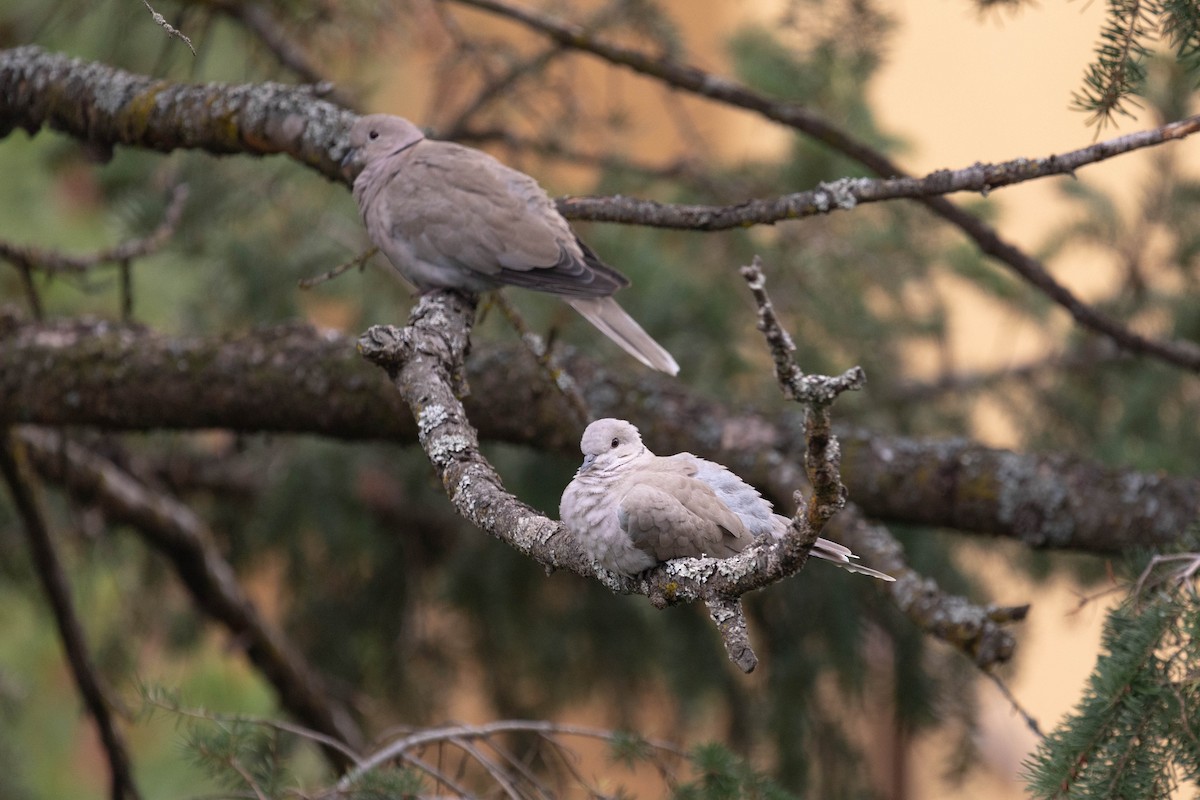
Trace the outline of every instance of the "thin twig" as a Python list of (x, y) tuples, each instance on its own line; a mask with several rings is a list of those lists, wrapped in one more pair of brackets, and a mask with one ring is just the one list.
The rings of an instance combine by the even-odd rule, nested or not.
[(354, 258), (318, 275), (300, 279), (297, 286), (302, 289), (309, 289), (338, 277), (353, 268), (357, 267), (362, 268), (370, 258), (379, 252), (379, 248), (373, 246)]
[[(365, 757), (355, 768), (340, 779), (337, 787), (344, 790), (366, 773), (390, 761), (403, 756), (407, 751), (435, 743), (457, 740), (485, 739), (499, 733), (520, 732), (536, 733), (545, 736), (567, 736), (599, 739), (612, 742), (620, 737), (620, 733), (608, 729), (557, 723), (541, 720), (503, 720), (479, 725), (457, 725), (419, 730), (383, 746), (375, 752)], [(641, 739), (645, 744), (655, 749), (682, 756), (682, 751), (674, 744), (663, 740)]]
[(168, 242), (175, 232), (181, 220), (189, 193), (187, 184), (178, 184), (172, 189), (162, 221), (148, 236), (129, 239), (112, 247), (84, 255), (73, 255), (0, 241), (0, 257), (50, 274), (63, 273), (81, 273), (103, 264), (113, 263), (118, 265), (153, 254)]
[(269, 728), (294, 735), (342, 752), (350, 762), (356, 765), (362, 762), (359, 754), (340, 740), (310, 728), (280, 720), (241, 714), (229, 714), (214, 712), (204, 709), (188, 708), (164, 699), (158, 694), (147, 692), (144, 697), (146, 703), (157, 708), (179, 715), (212, 722), (241, 723)]
[(578, 385), (556, 357), (544, 338), (533, 332), (520, 312), (503, 291), (497, 291), (490, 295), (491, 302), (499, 308), (505, 317), (517, 332), (522, 342), (541, 368), (548, 381), (564, 398), (576, 416), (578, 423), (582, 426), (592, 419), (591, 413)]
[(1017, 714), (1021, 716), (1027, 727), (1040, 739), (1045, 737), (1037, 721), (1022, 705), (1004, 682), (992, 669), (982, 669), (983, 675), (993, 682)]
[(19, 444), (10, 430), (0, 430), (0, 470), (8, 486), (25, 531), (38, 578), (48, 598), (72, 675), (87, 708), (96, 723), (110, 770), (110, 788), (112, 800), (137, 800), (140, 795), (133, 778), (131, 764), (124, 740), (115, 723), (105, 687), (89, 651), (81, 624), (75, 613), (71, 590), (37, 499), (25, 464), (19, 460)]
[(150, 11), (154, 22), (164, 29), (167, 34), (171, 37), (178, 38), (186, 44), (194, 57), (196, 56), (196, 51), (191, 40), (187, 36), (167, 22), (164, 16), (155, 10), (147, 0), (143, 0), (145, 7)]

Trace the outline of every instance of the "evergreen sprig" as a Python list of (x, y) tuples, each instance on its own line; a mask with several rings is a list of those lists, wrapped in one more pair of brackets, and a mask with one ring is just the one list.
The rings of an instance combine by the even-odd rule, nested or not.
[(1148, 64), (1157, 40), (1168, 42), (1182, 65), (1189, 72), (1200, 72), (1200, 6), (1193, 0), (1108, 0), (1108, 8), (1096, 50), (1096, 60), (1087, 68), (1082, 89), (1073, 95), (1072, 108), (1090, 113), (1090, 122), (1104, 125), (1116, 115), (1133, 116), (1130, 106), (1140, 107), (1133, 98), (1144, 95)]
[(1031, 794), (1038, 798), (1122, 798), (1170, 796), (1182, 783), (1196, 782), (1200, 770), (1200, 603), (1189, 582), (1157, 591), (1150, 597), (1132, 596), (1108, 615), (1103, 634), (1103, 649), (1078, 708), (1044, 740), (1028, 766)]

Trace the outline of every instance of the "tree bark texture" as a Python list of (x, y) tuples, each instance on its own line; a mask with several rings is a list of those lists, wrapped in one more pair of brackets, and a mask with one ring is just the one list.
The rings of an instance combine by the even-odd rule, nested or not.
[[(417, 425), (385, 375), (362, 360), (350, 338), (295, 325), (218, 337), (167, 337), (137, 326), (81, 321), (36, 324), (0, 317), (0, 424), (85, 425), (115, 430), (226, 428), (243, 432), (309, 433), (339, 438), (416, 442)], [(1072, 457), (1014, 453), (957, 440), (932, 441), (840, 430), (843, 478), (853, 500), (870, 517), (1016, 538), (1030, 545), (1106, 553), (1171, 545), (1200, 514), (1200, 480), (1112, 468)], [(678, 382), (644, 372), (610, 370), (572, 352), (563, 363), (579, 383), (594, 414), (634, 420), (655, 452), (691, 451), (724, 464), (785, 502), (803, 479), (804, 440), (802, 415), (789, 411), (759, 414), (732, 410), (689, 393)], [(527, 445), (575, 457), (580, 434), (561, 395), (545, 379), (531, 356), (516, 345), (478, 347), (467, 362), (467, 378), (472, 391), (464, 402), (481, 438)]]

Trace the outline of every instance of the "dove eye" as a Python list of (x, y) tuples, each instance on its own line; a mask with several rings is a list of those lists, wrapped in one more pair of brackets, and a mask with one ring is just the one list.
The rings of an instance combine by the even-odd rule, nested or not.
[(611, 447), (615, 449), (619, 446), (619, 439), (617, 438), (613, 438), (611, 442)]
[(375, 130), (371, 130), (368, 135), (368, 139), (375, 140), (379, 137), (379, 132)]

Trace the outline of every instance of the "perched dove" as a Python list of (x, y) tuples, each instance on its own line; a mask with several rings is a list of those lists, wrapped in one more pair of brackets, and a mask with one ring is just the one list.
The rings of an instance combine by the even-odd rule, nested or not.
[[(646, 448), (636, 427), (623, 420), (608, 418), (595, 421), (586, 428), (580, 445), (585, 460), (562, 495), (560, 518), (598, 564), (619, 574), (634, 575), (670, 558), (707, 556), (722, 558), (734, 555), (762, 537), (781, 537), (790, 527), (790, 519), (773, 513), (773, 507), (759, 492), (725, 467), (689, 453), (660, 458)], [(848, 570), (891, 581), (891, 576), (853, 563), (857, 556), (844, 546), (819, 537), (810, 554)]]
[(622, 274), (605, 264), (575, 235), (543, 189), (531, 177), (506, 166), (481, 151), (448, 142), (428, 140), (416, 126), (402, 118), (385, 115), (362, 116), (350, 130), (350, 150), (344, 162), (358, 161), (363, 166), (352, 187), (370, 238), (406, 279), (422, 291), (447, 288), (479, 292), (510, 284), (558, 295), (613, 341), (645, 365), (675, 376), (679, 365), (610, 296), (630, 282)]

